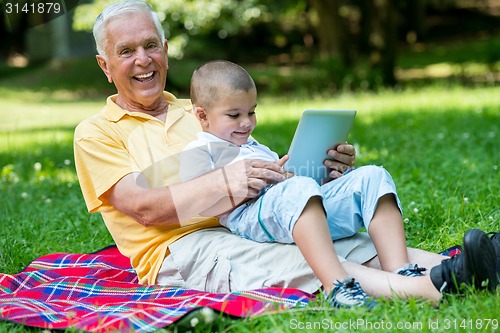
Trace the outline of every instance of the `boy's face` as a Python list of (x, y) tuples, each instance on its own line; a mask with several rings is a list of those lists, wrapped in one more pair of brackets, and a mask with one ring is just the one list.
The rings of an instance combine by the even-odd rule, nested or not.
[(212, 134), (222, 139), (233, 143), (239, 145), (245, 144), (256, 126), (256, 117), (255, 113), (256, 103), (256, 89), (252, 89), (248, 91), (238, 90), (224, 95), (224, 97), (215, 102), (209, 109), (197, 108), (196, 112), (201, 122), (204, 131)]

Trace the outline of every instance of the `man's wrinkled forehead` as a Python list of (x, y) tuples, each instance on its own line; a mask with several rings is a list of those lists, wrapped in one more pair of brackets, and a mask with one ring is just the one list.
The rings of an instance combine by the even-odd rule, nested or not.
[(115, 45), (126, 46), (135, 42), (156, 42), (161, 43), (161, 38), (151, 17), (148, 13), (143, 13), (143, 15), (131, 15), (131, 13), (127, 13), (116, 17), (108, 21), (105, 27), (105, 34), (109, 41), (113, 40)]

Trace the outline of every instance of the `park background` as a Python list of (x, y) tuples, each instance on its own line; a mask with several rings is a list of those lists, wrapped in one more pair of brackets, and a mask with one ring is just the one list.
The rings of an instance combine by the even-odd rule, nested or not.
[[(301, 112), (307, 108), (355, 109), (359, 112), (348, 140), (355, 144), (358, 152), (357, 165), (381, 164), (393, 175), (402, 201), (409, 245), (437, 252), (459, 243), (465, 230), (476, 226), (487, 231), (500, 230), (499, 205), (500, 51), (500, 1), (442, 0), (390, 1), (290, 0), (272, 1), (254, 0), (170, 1), (150, 0), (160, 14), (169, 43), (170, 66), (166, 88), (180, 97), (188, 97), (188, 83), (193, 69), (206, 60), (227, 59), (243, 65), (255, 79), (259, 90), (258, 127), (253, 136), (282, 154), (286, 152)], [(54, 252), (92, 252), (112, 243), (99, 215), (87, 213), (75, 174), (72, 147), (73, 130), (78, 122), (100, 110), (106, 97), (115, 92), (97, 65), (90, 30), (97, 14), (111, 1), (64, 1), (63, 16), (21, 12), (7, 15), (5, 0), (0, 2), (0, 186), (0, 272), (15, 274), (37, 256)], [(426, 321), (438, 319), (471, 319), (498, 318), (500, 299), (498, 291), (494, 294), (466, 291), (464, 295), (446, 298), (438, 310), (423, 301), (390, 301), (362, 317), (374, 321)], [(222, 320), (198, 330), (270, 331), (292, 331), (290, 320), (313, 321), (333, 317), (333, 312), (317, 308), (248, 320)], [(25, 331), (24, 327), (0, 322), (0, 332)], [(352, 318), (352, 311), (335, 313), (337, 320)], [(457, 327), (457, 331), (476, 331), (470, 327)]]

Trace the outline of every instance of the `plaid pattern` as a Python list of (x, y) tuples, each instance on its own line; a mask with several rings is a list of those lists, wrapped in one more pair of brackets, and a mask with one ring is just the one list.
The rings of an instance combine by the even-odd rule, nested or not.
[(312, 296), (297, 289), (270, 288), (225, 294), (215, 294), (177, 288), (169, 288), (157, 285), (149, 286), (138, 284), (136, 275), (131, 267), (128, 259), (120, 254), (114, 245), (92, 254), (72, 254), (58, 253), (46, 255), (35, 260), (21, 272), (14, 275), (0, 274), (0, 320), (6, 320), (30, 326), (51, 329), (61, 329), (72, 328), (92, 332), (107, 332), (111, 331), (132, 332), (150, 332), (169, 325), (190, 311), (202, 307), (208, 307), (227, 314), (239, 317), (254, 316), (275, 311), (281, 311), (296, 306), (305, 306)]
[(461, 246), (457, 245), (454, 246), (449, 248), (444, 251), (440, 252), (439, 254), (446, 256), (452, 257), (461, 253)]

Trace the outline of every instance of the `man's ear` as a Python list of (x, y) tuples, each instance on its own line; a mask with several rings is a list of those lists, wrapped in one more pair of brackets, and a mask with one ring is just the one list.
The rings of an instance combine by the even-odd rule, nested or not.
[(208, 128), (209, 123), (208, 122), (207, 114), (204, 108), (199, 106), (195, 106), (195, 108), (194, 112), (196, 117), (197, 117), (201, 124), (203, 128)]
[(96, 58), (99, 66), (107, 77), (109, 83), (113, 83), (113, 80), (107, 65), (105, 58), (100, 55), (96, 55)]

